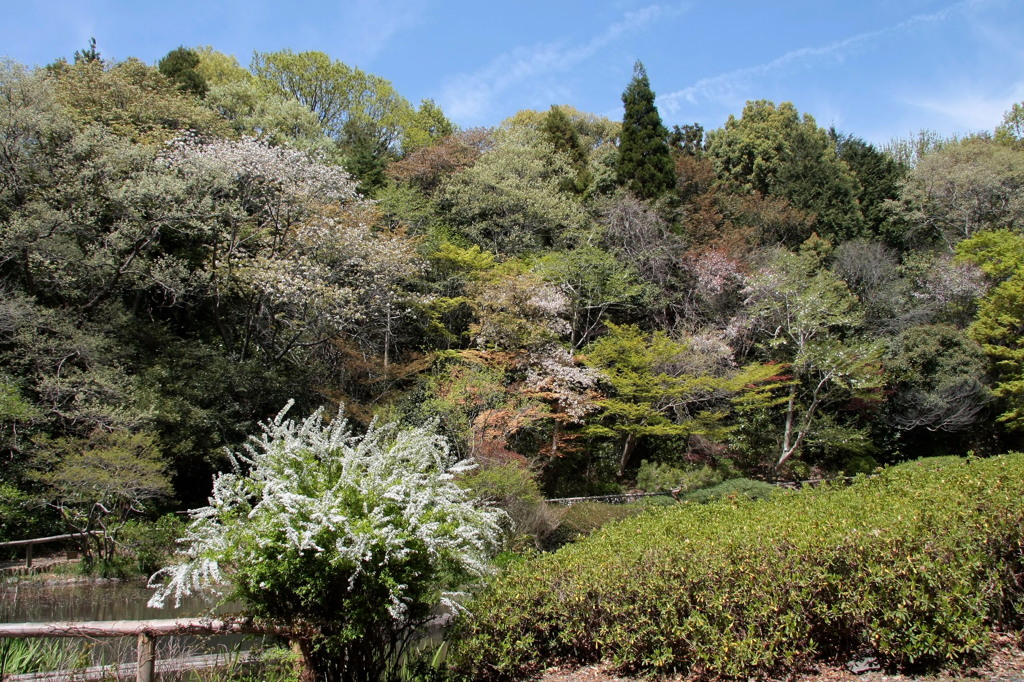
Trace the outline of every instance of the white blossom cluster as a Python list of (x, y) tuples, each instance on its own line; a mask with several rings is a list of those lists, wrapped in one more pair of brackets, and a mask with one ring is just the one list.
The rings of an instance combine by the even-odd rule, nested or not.
[(705, 296), (713, 296), (723, 293), (729, 288), (741, 284), (743, 279), (738, 263), (721, 252), (716, 250), (708, 250), (696, 257), (688, 257), (684, 259), (684, 264), (695, 277), (698, 291)]
[(565, 316), (568, 311), (568, 299), (555, 285), (542, 281), (534, 274), (522, 274), (483, 284), (475, 293), (479, 322), (473, 328), (476, 344), (481, 347), (493, 346), (508, 349), (524, 346), (533, 346), (549, 342), (551, 336), (560, 337), (570, 332), (570, 325)]
[(413, 241), (400, 232), (374, 229), (379, 220), (375, 203), (358, 195), (354, 181), (343, 169), (320, 162), (308, 153), (251, 139), (205, 141), (191, 135), (170, 142), (161, 161), (223, 199), (207, 219), (211, 223), (209, 287), (243, 293), (251, 298), (256, 341), (277, 356), (321, 346), (326, 340), (346, 335), (371, 348), (387, 347), (394, 322), (410, 313), (415, 302), (402, 284), (425, 267), (415, 252)]
[[(235, 457), (235, 471), (217, 476), (209, 506), (193, 511), (181, 563), (161, 570), (149, 582), (157, 587), (149, 605), (161, 608), (170, 596), (177, 604), (182, 596), (231, 581), (233, 574), (256, 563), (309, 552), (319, 554), (340, 576), (347, 576), (349, 591), (358, 591), (363, 576), (385, 570), (390, 562), (401, 562), (414, 552), (425, 553), (431, 575), (420, 576), (424, 580), (437, 580), (442, 566), (476, 577), (486, 573), (486, 557), (499, 533), (500, 512), (476, 505), (454, 481), (454, 476), (473, 466), (469, 461), (454, 462), (447, 441), (427, 427), (407, 428), (373, 423), (364, 436), (354, 435), (341, 415), (325, 425), (322, 410), (299, 422), (284, 418), (291, 403)], [(389, 611), (396, 620), (405, 612), (409, 585), (391, 586)]]
[(548, 283), (544, 283), (533, 290), (528, 302), (529, 306), (534, 310), (537, 317), (544, 320), (548, 330), (552, 333), (561, 335), (568, 334), (571, 329), (570, 324), (565, 317), (569, 308), (569, 298), (558, 288)]
[(273, 146), (251, 137), (235, 140), (220, 139), (205, 141), (191, 135), (178, 138), (170, 142), (162, 157), (168, 166), (181, 168), (187, 171), (199, 171), (198, 175), (222, 174), (237, 187), (247, 189), (249, 200), (258, 201), (261, 195), (277, 193), (292, 200), (301, 199), (322, 204), (350, 202), (358, 198), (355, 181), (342, 168), (319, 162), (308, 153), (284, 146)]
[(916, 279), (918, 291), (913, 294), (919, 299), (933, 302), (941, 306), (966, 305), (985, 294), (987, 289), (984, 274), (978, 266), (968, 262), (957, 262), (951, 258), (939, 259), (927, 271)]
[(395, 310), (404, 295), (400, 283), (418, 272), (422, 268), (411, 241), (400, 236), (374, 231), (358, 215), (348, 212), (336, 218), (323, 217), (303, 223), (293, 234), (288, 253), (255, 259), (245, 271), (248, 282), (267, 298), (268, 304), (297, 320), (316, 320), (318, 324), (344, 330), (385, 309)]
[(583, 423), (584, 417), (598, 409), (595, 399), (601, 375), (596, 370), (577, 364), (571, 352), (561, 347), (552, 345), (544, 348), (534, 360), (527, 372), (526, 384), (527, 390), (549, 395), (556, 401), (559, 410), (564, 413), (571, 423)]

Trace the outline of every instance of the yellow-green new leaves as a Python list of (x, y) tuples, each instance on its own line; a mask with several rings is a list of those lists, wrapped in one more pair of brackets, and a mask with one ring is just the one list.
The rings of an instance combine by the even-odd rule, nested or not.
[(997, 382), (994, 393), (1003, 400), (1004, 410), (997, 419), (1013, 430), (1024, 429), (1024, 307), (1024, 236), (1006, 229), (981, 233), (960, 243), (957, 248), (957, 257), (981, 267), (996, 283), (980, 303), (976, 319), (967, 333), (982, 346), (992, 363)]
[(180, 91), (176, 85), (154, 68), (132, 58), (109, 67), (99, 60), (59, 66), (53, 70), (56, 75), (54, 82), (59, 100), (79, 125), (99, 123), (115, 134), (135, 142), (160, 144), (187, 130), (215, 136), (228, 132), (225, 123), (217, 114), (203, 106), (195, 98)]
[(101, 536), (89, 538), (85, 544), (87, 561), (112, 560), (118, 543), (118, 534), (132, 516), (144, 514), (155, 500), (171, 498), (173, 489), (154, 434), (145, 432), (107, 431), (97, 429), (87, 438), (65, 438), (41, 442), (34, 464), (41, 472), (36, 477), (47, 486), (47, 503), (56, 508), (67, 526), (78, 532), (103, 531)]
[(610, 396), (596, 401), (601, 410), (583, 431), (595, 437), (618, 438), (622, 441), (618, 475), (623, 475), (639, 438), (646, 436), (681, 436), (698, 433), (721, 437), (728, 430), (720, 422), (727, 415), (727, 399), (738, 394), (749, 394), (749, 404), (771, 403), (773, 399), (768, 384), (778, 383), (777, 366), (753, 365), (738, 371), (727, 368), (727, 349), (711, 339), (694, 337), (683, 341), (674, 340), (662, 331), (647, 335), (634, 326), (619, 326), (609, 323), (609, 333), (586, 348), (587, 365), (598, 370), (611, 390)]
[(389, 81), (333, 59), (323, 52), (311, 51), (297, 53), (287, 50), (254, 54), (251, 69), (261, 85), (269, 91), (293, 97), (316, 114), (325, 132), (336, 139), (349, 142), (353, 136), (367, 136), (382, 151), (399, 146), (406, 126), (413, 120), (415, 113), (409, 102), (396, 91)]
[(571, 250), (551, 253), (541, 258), (534, 267), (534, 272), (553, 284), (567, 298), (572, 348), (577, 349), (592, 339), (598, 332), (607, 316), (643, 307), (654, 294), (653, 287), (644, 282), (634, 268), (609, 252), (590, 245), (583, 245)]

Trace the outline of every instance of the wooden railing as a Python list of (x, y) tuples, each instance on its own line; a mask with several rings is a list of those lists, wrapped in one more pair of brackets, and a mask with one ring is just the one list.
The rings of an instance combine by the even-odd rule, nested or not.
[(156, 638), (163, 636), (186, 635), (245, 634), (251, 633), (288, 634), (282, 628), (253, 622), (248, 620), (196, 618), (176, 619), (29, 623), (0, 623), (0, 638), (65, 637), (99, 638), (137, 636), (137, 660), (135, 666), (135, 677), (138, 682), (153, 682), (156, 668)]
[(43, 544), (76, 539), (81, 539), (93, 535), (102, 534), (99, 532), (92, 531), (88, 532), (74, 533), (52, 536), (4, 542), (0, 542), (0, 549), (4, 548), (26, 546), (26, 568), (32, 568), (33, 552), (33, 547), (38, 544)]

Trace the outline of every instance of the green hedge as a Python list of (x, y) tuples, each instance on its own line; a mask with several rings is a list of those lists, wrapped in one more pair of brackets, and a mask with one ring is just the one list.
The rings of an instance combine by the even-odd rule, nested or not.
[(714, 486), (694, 490), (680, 495), (679, 500), (683, 502), (706, 503), (723, 498), (742, 495), (752, 499), (763, 499), (781, 492), (778, 487), (768, 483), (744, 478), (727, 480)]
[(891, 668), (925, 668), (972, 661), (984, 655), (992, 627), (1018, 627), (1024, 619), (1024, 455), (1010, 455), (992, 459), (910, 463), (846, 486), (780, 494), (759, 502), (740, 497), (701, 505), (679, 505), (606, 526), (586, 540), (511, 567), (469, 605), (469, 613), (456, 627), (452, 660), (458, 671), (478, 679), (525, 679), (551, 663), (608, 660), (627, 670), (737, 677), (793, 672), (816, 658), (869, 654)]

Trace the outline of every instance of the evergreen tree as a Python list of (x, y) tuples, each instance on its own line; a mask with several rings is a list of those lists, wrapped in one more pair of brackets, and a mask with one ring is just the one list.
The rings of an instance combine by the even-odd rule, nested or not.
[(205, 97), (208, 90), (208, 84), (203, 75), (197, 70), (200, 63), (200, 56), (195, 50), (180, 46), (160, 59), (157, 66), (159, 71), (173, 82), (184, 92), (188, 92), (200, 97)]
[(675, 183), (674, 166), (666, 140), (668, 133), (662, 122), (654, 102), (655, 96), (642, 63), (637, 61), (634, 67), (634, 76), (621, 97), (625, 108), (622, 130), (617, 171), (619, 184), (627, 187), (635, 194), (644, 199), (656, 198), (673, 187)]
[(564, 181), (561, 190), (569, 192), (584, 193), (593, 180), (588, 168), (588, 155), (585, 147), (569, 116), (559, 107), (553, 105), (545, 117), (541, 129), (546, 139), (556, 151), (566, 155), (575, 171), (575, 177)]
[(101, 54), (97, 49), (97, 45), (95, 37), (90, 38), (88, 49), (78, 50), (74, 53), (74, 64), (98, 62), (102, 64)]

